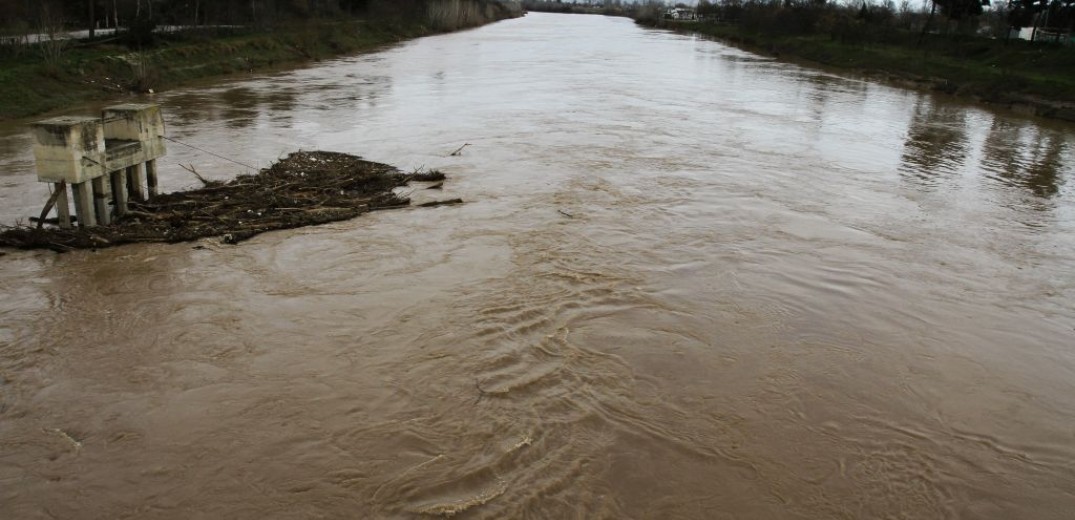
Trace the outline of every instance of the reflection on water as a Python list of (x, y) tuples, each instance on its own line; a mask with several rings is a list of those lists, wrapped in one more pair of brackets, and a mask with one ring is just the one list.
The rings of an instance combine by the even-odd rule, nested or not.
[(962, 169), (968, 153), (966, 108), (937, 102), (923, 97), (916, 102), (911, 120), (909, 124), (902, 158), (901, 172), (920, 181), (925, 186), (936, 185), (942, 178), (958, 174)]
[(267, 105), (266, 115), (270, 118), (270, 123), (274, 125), (288, 125), (291, 123), (298, 93), (297, 89), (285, 87), (283, 88), (275, 89), (265, 95), (265, 101)]
[(1060, 192), (1060, 173), (1064, 167), (1063, 158), (1071, 156), (1070, 145), (1061, 133), (1038, 128), (1025, 122), (1000, 120), (994, 120), (984, 144), (984, 155), (981, 166), (988, 177), (1008, 185), (1026, 188), (1035, 195), (1045, 198), (1053, 197)]
[[(375, 213), (349, 222), (264, 234), (233, 248), (214, 241), (75, 252), (12, 252), (0, 260), (0, 509), (10, 518), (698, 518), (1068, 518), (1075, 505), (1075, 354), (1070, 347), (1075, 321), (1075, 203), (1070, 187), (1075, 132), (1070, 126), (1022, 118), (778, 62), (699, 38), (641, 29), (625, 19), (533, 14), (473, 31), (422, 39), (366, 56), (160, 95), (171, 137), (255, 166), (298, 148), (341, 150), (408, 168), (441, 168), (450, 175), (442, 191), (414, 190), (415, 200), (462, 197), (465, 205)], [(34, 179), (27, 133), (17, 122), (0, 130), (0, 222), (38, 212), (45, 191)], [(197, 184), (179, 163), (218, 179), (246, 171), (234, 163), (171, 142), (160, 176), (166, 191)]]
[(218, 104), (225, 108), (219, 118), (228, 122), (225, 124), (230, 128), (243, 128), (251, 125), (259, 112), (260, 99), (256, 92), (246, 87), (240, 87), (229, 88), (220, 93)]

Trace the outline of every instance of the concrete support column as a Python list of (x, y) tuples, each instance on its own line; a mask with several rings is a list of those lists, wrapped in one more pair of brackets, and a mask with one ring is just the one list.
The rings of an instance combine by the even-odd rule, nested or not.
[(141, 172), (142, 168), (140, 164), (126, 168), (127, 177), (128, 195), (131, 200), (140, 201), (144, 201), (145, 199), (143, 187), (143, 182)]
[(158, 195), (158, 180), (155, 160), (150, 160), (145, 163), (146, 177), (149, 198), (152, 199)]
[(108, 203), (110, 199), (110, 190), (108, 184), (103, 176), (99, 176), (90, 181), (92, 186), (96, 220), (99, 225), (109, 225), (111, 222), (111, 213)]
[(128, 197), (126, 171), (122, 169), (110, 172), (110, 177), (116, 214), (117, 217), (125, 216), (128, 210)]
[(67, 182), (59, 182), (54, 184), (54, 189), (59, 191), (56, 200), (56, 210), (59, 227), (66, 229), (72, 227), (69, 202), (67, 194)]
[(82, 227), (91, 227), (96, 226), (96, 219), (94, 214), (93, 205), (92, 188), (89, 182), (84, 182), (80, 183), (73, 183), (72, 188), (74, 199), (74, 203), (79, 226)]

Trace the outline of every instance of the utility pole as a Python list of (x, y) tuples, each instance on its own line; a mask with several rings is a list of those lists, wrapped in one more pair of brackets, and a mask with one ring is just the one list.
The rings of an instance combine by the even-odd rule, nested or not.
[(924, 39), (936, 12), (937, 5), (936, 0), (931, 0), (931, 9), (928, 17), (925, 23), (919, 36), (918, 41), (916, 47), (921, 47), (923, 40)]
[(96, 23), (94, 7), (95, 0), (88, 0), (89, 8), (89, 38), (94, 38), (95, 34), (95, 29)]

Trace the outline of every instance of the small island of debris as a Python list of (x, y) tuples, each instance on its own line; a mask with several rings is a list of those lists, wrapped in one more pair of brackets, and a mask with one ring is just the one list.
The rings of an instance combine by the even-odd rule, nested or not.
[[(107, 226), (63, 229), (56, 227), (11, 227), (0, 232), (0, 246), (28, 249), (44, 248), (59, 251), (83, 248), (100, 248), (139, 242), (175, 243), (216, 236), (222, 237), (225, 242), (233, 244), (267, 231), (293, 228), (349, 219), (370, 211), (402, 207), (410, 204), (410, 199), (393, 191), (413, 181), (443, 181), (445, 176), (437, 171), (407, 174), (390, 165), (368, 161), (356, 156), (343, 153), (320, 151), (300, 151), (292, 154), (256, 174), (240, 176), (228, 182), (203, 180), (204, 188), (160, 195), (149, 201), (129, 201), (129, 210)], [(461, 203), (458, 198), (441, 203)]]

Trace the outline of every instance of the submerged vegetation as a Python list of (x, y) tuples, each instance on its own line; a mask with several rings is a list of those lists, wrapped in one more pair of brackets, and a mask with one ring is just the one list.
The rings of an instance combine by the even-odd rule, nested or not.
[(32, 115), (95, 99), (103, 99), (129, 92), (148, 92), (176, 86), (195, 80), (240, 72), (250, 72), (357, 52), (411, 38), (470, 27), (523, 14), (518, 2), (494, 0), (237, 0), (218, 1), (134, 0), (47, 0), (38, 4), (17, 0), (0, 0), (0, 119)]
[[(893, 2), (840, 4), (816, 0), (779, 2), (728, 0), (718, 3), (703, 1), (683, 19), (673, 19), (669, 10), (651, 3), (634, 17), (641, 24), (712, 36), (778, 56), (803, 59), (830, 66), (865, 72), (907, 84), (1021, 109), (1048, 117), (1075, 120), (1075, 46), (1066, 43), (1075, 22), (1075, 2), (1055, 0), (1042, 10), (1018, 0), (984, 12), (980, 1), (939, 0), (924, 11), (912, 9), (906, 1), (899, 8)], [(1037, 42), (1017, 37), (1021, 29), (1032, 31)]]

